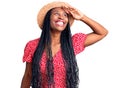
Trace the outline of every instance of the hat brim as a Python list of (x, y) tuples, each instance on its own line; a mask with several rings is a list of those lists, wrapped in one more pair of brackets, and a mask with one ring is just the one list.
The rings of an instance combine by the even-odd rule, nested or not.
[[(69, 4), (65, 2), (56, 1), (54, 2), (49, 3), (41, 8), (38, 14), (37, 19), (38, 24), (41, 29), (42, 29), (43, 25), (43, 22), (46, 14), (49, 10), (53, 8), (67, 6), (71, 6)], [(73, 24), (74, 20), (74, 19), (70, 14), (69, 19), (70, 26)]]

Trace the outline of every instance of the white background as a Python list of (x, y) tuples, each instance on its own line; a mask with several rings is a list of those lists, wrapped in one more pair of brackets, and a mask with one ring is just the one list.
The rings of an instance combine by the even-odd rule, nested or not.
[[(85, 51), (78, 55), (77, 54), (77, 59), (80, 71), (80, 83), (79, 88), (120, 88), (120, 53), (119, 55), (120, 49), (120, 38), (120, 15), (119, 8), (120, 8), (118, 0), (63, 0), (68, 2), (73, 6), (79, 9), (80, 10), (89, 17), (97, 21), (107, 28), (109, 32), (109, 34), (102, 40), (93, 45), (86, 48)], [(43, 5), (53, 0), (0, 0), (0, 88), (20, 88), (21, 80), (23, 76), (25, 67), (25, 63), (22, 62), (23, 51), (26, 43), (30, 40), (39, 37), (41, 32), (37, 24), (36, 17), (39, 10)], [(81, 22), (76, 21), (71, 28), (73, 33), (80, 32), (86, 33), (91, 32), (91, 29), (86, 25)]]

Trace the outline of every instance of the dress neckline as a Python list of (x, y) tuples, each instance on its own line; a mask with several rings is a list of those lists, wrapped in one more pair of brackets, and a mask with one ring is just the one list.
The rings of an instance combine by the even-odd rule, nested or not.
[[(52, 58), (55, 58), (61, 51), (61, 47), (53, 56), (52, 54)], [(44, 49), (43, 55), (47, 56), (46, 51)]]

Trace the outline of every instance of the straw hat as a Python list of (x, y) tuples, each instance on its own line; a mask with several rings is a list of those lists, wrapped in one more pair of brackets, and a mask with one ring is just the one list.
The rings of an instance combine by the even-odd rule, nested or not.
[[(47, 12), (51, 9), (56, 7), (69, 6), (70, 6), (68, 3), (59, 1), (56, 1), (49, 3), (41, 8), (38, 14), (37, 19), (38, 24), (41, 29), (42, 29), (44, 18)], [(69, 21), (71, 27), (72, 23), (73, 25), (74, 19), (70, 14)]]

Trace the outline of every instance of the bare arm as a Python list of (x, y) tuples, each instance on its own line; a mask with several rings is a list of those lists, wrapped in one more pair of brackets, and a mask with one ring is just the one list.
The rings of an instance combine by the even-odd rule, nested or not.
[(30, 88), (31, 78), (32, 76), (31, 63), (26, 63), (26, 67), (24, 75), (22, 79), (21, 86), (21, 88)]
[(85, 46), (88, 46), (95, 43), (100, 40), (104, 38), (108, 33), (108, 30), (107, 32), (106, 27), (105, 29), (102, 25), (95, 21), (91, 19), (84, 15), (81, 19), (81, 21), (88, 25), (92, 30), (94, 32), (87, 34), (87, 37), (85, 41)]
[(105, 29), (102, 25), (95, 21), (86, 16), (81, 12), (77, 9), (72, 7), (72, 6), (68, 7), (62, 7), (68, 14), (72, 15), (74, 19), (79, 20), (83, 22), (89, 26), (92, 30), (94, 32), (87, 34), (87, 37), (85, 41), (85, 47), (95, 43), (103, 38), (107, 35), (108, 31), (107, 32), (106, 27)]

